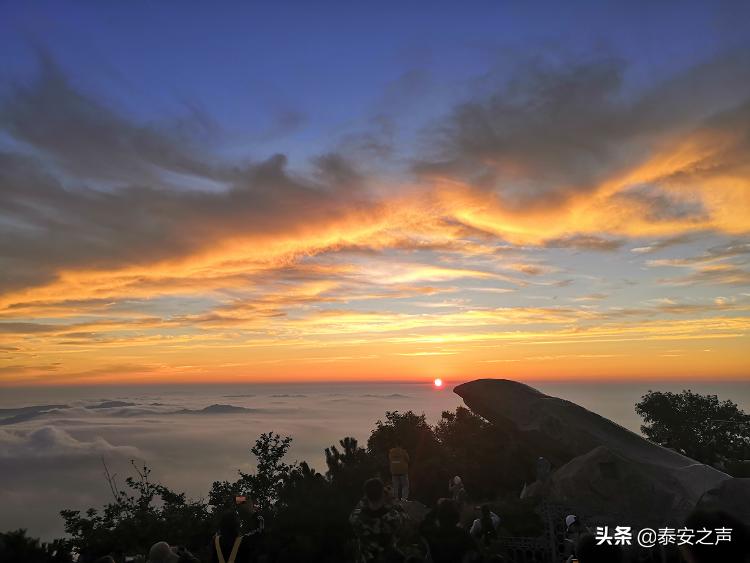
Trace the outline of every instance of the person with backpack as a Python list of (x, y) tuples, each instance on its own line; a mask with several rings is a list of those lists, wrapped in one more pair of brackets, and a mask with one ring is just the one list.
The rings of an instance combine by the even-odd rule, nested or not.
[(475, 542), (467, 531), (459, 526), (460, 512), (457, 503), (451, 499), (445, 498), (439, 500), (435, 509), (426, 516), (420, 530), (427, 540), (429, 545), (430, 555), (433, 563), (465, 563), (479, 561), (479, 554)]
[(409, 464), (410, 460), (408, 452), (401, 446), (400, 442), (397, 442), (395, 447), (391, 448), (388, 455), (393, 487), (393, 494), (395, 499), (407, 501), (409, 496)]
[(358, 548), (357, 563), (395, 563), (403, 561), (403, 557), (396, 547), (396, 539), (405, 519), (405, 515), (402, 509), (397, 505), (390, 505), (386, 502), (383, 482), (377, 477), (364, 482), (364, 497), (358, 504), (350, 515), (349, 520), (358, 542)]
[(235, 510), (228, 510), (222, 514), (219, 524), (219, 532), (213, 537), (210, 548), (211, 558), (211, 563), (251, 563), (254, 553), (254, 546), (251, 538), (242, 534), (240, 530), (241, 526), (240, 518)]
[(480, 541), (486, 546), (498, 537), (498, 530), (501, 521), (499, 516), (490, 510), (490, 506), (486, 504), (481, 506), (479, 517), (475, 519), (470, 529), (470, 534), (475, 540)]

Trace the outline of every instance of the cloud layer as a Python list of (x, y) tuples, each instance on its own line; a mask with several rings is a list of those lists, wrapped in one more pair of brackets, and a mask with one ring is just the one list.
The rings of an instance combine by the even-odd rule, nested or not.
[[(175, 121), (143, 122), (77, 88), (48, 56), (42, 55), (36, 79), (10, 87), (0, 106), (0, 375), (4, 383), (201, 379), (212, 373), (222, 377), (298, 378), (302, 362), (329, 364), (313, 370), (312, 377), (376, 376), (371, 359), (395, 377), (422, 377), (418, 356), (456, 356), (448, 370), (482, 368), (499, 340), (517, 348), (529, 342), (599, 342), (603, 338), (724, 338), (733, 351), (713, 372), (709, 362), (695, 361), (700, 342), (684, 364), (659, 366), (659, 372), (684, 377), (690, 366), (700, 366), (700, 374), (739, 377), (738, 352), (747, 328), (748, 242), (750, 207), (750, 61), (746, 52), (729, 52), (652, 85), (633, 85), (624, 62), (610, 56), (578, 61), (532, 59), (494, 87), (466, 99), (423, 128), (424, 143), (399, 170), (364, 159), (352, 136), (336, 152), (324, 147), (308, 164), (292, 166), (287, 155), (242, 159), (223, 157), (214, 140), (222, 135), (207, 113), (191, 110)], [(672, 311), (654, 308), (650, 300), (669, 298), (686, 306)], [(602, 366), (574, 365), (563, 375), (591, 375)], [(715, 306), (717, 297), (732, 303), (732, 309)], [(370, 136), (382, 133), (382, 119)]]
[[(452, 410), (462, 402), (449, 388), (457, 381), (447, 381), (447, 388), (438, 391), (428, 384), (351, 383), (334, 385), (168, 386), (99, 387), (58, 389), (12, 390), (2, 396), (3, 409), (34, 410), (27, 402), (47, 403), (51, 395), (64, 400), (64, 408), (0, 428), (0, 479), (5, 484), (0, 490), (0, 531), (27, 527), (31, 535), (51, 539), (64, 533), (59, 511), (64, 508), (83, 510), (109, 502), (112, 496), (104, 476), (103, 460), (120, 487), (133, 471), (129, 460), (149, 465), (155, 480), (195, 498), (204, 497), (214, 480), (235, 478), (237, 469), (253, 471), (253, 460), (248, 449), (260, 433), (273, 431), (294, 437), (288, 461), (306, 460), (319, 471), (325, 471), (324, 449), (348, 435), (364, 443), (377, 422), (389, 410), (424, 412), (430, 424), (438, 421), (442, 410)], [(541, 390), (576, 402), (636, 431), (640, 421), (631, 407), (654, 382), (602, 385), (597, 382), (586, 384), (534, 384)], [(718, 393), (720, 397), (730, 397), (746, 410), (750, 402), (748, 384), (714, 383), (693, 386), (694, 391)], [(205, 408), (213, 404), (229, 405), (241, 410), (220, 412)], [(166, 412), (197, 411), (201, 415), (167, 416)], [(659, 387), (680, 390), (681, 382)], [(572, 358), (570, 354), (551, 359), (558, 362)], [(494, 364), (506, 368), (512, 364)]]
[[(53, 410), (39, 409), (21, 402), (46, 398), (50, 391), (28, 392), (4, 398), (4, 404), (13, 399), (13, 410), (45, 411), (32, 420), (14, 421), (0, 427), (0, 477), (5, 485), (0, 492), (0, 531), (28, 526), (30, 533), (49, 539), (63, 534), (59, 509), (85, 509), (108, 502), (111, 496), (104, 476), (103, 459), (121, 487), (132, 472), (130, 460), (150, 465), (155, 479), (199, 499), (206, 494), (214, 480), (234, 478), (238, 469), (251, 470), (253, 461), (248, 449), (261, 432), (275, 431), (295, 438), (289, 460), (306, 459), (319, 470), (325, 470), (323, 449), (349, 434), (364, 442), (377, 419), (383, 417), (385, 410), (414, 408), (426, 412), (433, 422), (444, 409), (452, 409), (460, 400), (454, 394), (414, 385), (393, 386), (385, 390), (379, 385), (359, 385), (296, 387), (272, 386), (240, 387), (175, 387), (158, 390), (148, 387), (118, 389), (109, 399), (102, 398), (102, 389), (72, 389), (55, 392), (66, 397), (67, 404)], [(0, 416), (9, 416), (10, 406)]]

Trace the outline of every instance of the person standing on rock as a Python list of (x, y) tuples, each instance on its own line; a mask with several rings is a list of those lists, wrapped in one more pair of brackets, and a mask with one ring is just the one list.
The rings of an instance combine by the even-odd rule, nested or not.
[(389, 450), (389, 458), (390, 468), (392, 479), (393, 491), (394, 499), (408, 501), (409, 491), (409, 474), (408, 476), (410, 458), (408, 452), (402, 447), (400, 442), (396, 442), (396, 446)]
[(540, 482), (546, 482), (550, 475), (551, 471), (551, 464), (545, 457), (541, 456), (537, 459), (536, 466), (536, 480)]

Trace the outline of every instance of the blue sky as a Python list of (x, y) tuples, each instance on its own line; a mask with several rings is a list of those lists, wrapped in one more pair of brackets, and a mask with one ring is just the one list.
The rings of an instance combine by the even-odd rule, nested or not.
[(0, 384), (245, 380), (423, 378), (512, 373), (531, 378), (747, 377), (746, 352), (750, 330), (750, 35), (750, 4), (743, 2), (250, 2), (215, 5), (166, 2), (1, 2), (0, 7)]
[(222, 131), (222, 147), (232, 155), (249, 152), (259, 158), (282, 151), (300, 163), (322, 146), (335, 147), (346, 134), (373, 127), (371, 120), (384, 113), (397, 121), (397, 134), (409, 140), (415, 130), (476, 90), (503, 81), (513, 66), (535, 57), (586, 58), (606, 52), (627, 62), (627, 81), (635, 90), (724, 51), (747, 46), (746, 23), (750, 8), (743, 2), (517, 2), (480, 1), (466, 4), (453, 2), (238, 2), (213, 5), (144, 2), (114, 3), (5, 2), (2, 8), (0, 64), (5, 77), (28, 77), (37, 70), (37, 48), (48, 52), (75, 85), (142, 121), (160, 120), (191, 111), (204, 112)]

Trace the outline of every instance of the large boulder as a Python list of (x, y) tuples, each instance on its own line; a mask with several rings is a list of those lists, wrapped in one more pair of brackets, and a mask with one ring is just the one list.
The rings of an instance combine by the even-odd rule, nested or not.
[(695, 506), (705, 492), (718, 486), (730, 477), (720, 471), (653, 443), (615, 423), (570, 401), (546, 395), (531, 387), (514, 381), (485, 379), (459, 385), (454, 390), (472, 411), (495, 424), (510, 426), (542, 456), (548, 458), (556, 469), (546, 483), (533, 485), (528, 492), (543, 494), (551, 499), (590, 509), (606, 507), (613, 512), (636, 516), (636, 512), (658, 516), (681, 514)]
[(699, 507), (708, 509), (715, 508), (719, 508), (733, 514), (750, 526), (750, 478), (735, 478), (723, 481), (716, 487), (706, 492), (700, 500)]

